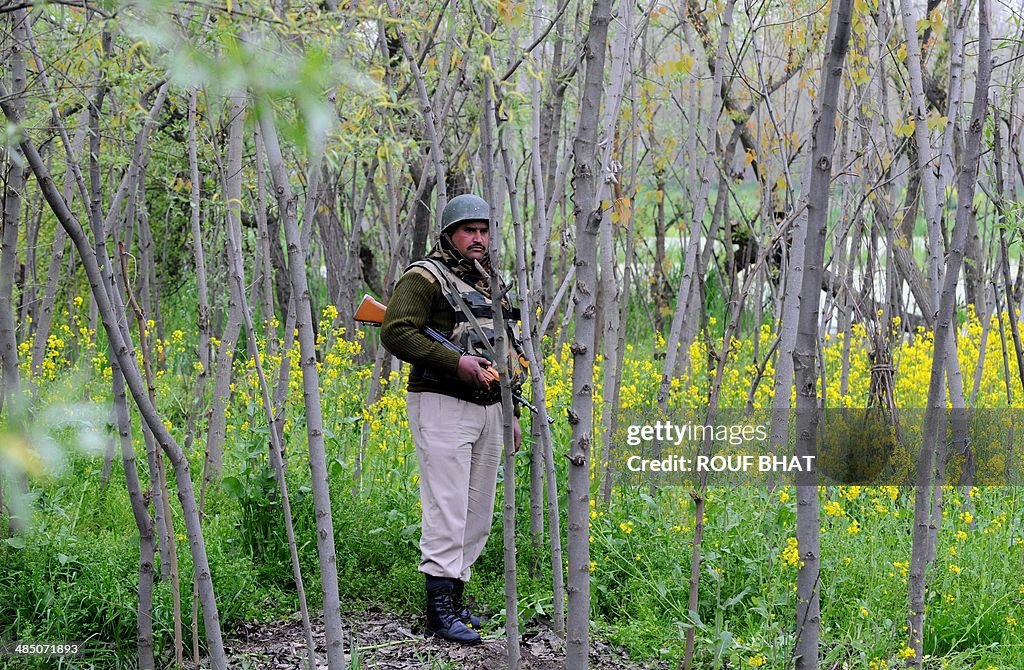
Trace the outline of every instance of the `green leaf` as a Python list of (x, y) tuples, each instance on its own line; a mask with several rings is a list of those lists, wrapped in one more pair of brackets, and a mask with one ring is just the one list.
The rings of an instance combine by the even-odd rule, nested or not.
[(229, 476), (224, 478), (222, 483), (227, 494), (237, 499), (242, 499), (244, 496), (244, 486), (238, 478), (234, 476)]
[(937, 128), (940, 131), (944, 131), (945, 127), (947, 126), (949, 121), (948, 117), (940, 115), (930, 115), (926, 121), (927, 126), (929, 130), (934, 132)]
[(913, 136), (917, 120), (912, 117), (906, 121), (897, 121), (894, 125), (893, 129), (896, 136), (904, 138), (909, 138)]
[(721, 658), (725, 652), (732, 648), (735, 644), (734, 638), (731, 632), (727, 630), (724, 630), (720, 632), (718, 639), (715, 644), (715, 649), (714, 651), (716, 660)]
[(16, 549), (24, 549), (26, 545), (25, 541), (23, 536), (13, 536), (15, 537), (6, 538), (5, 541), (8, 545)]
[(751, 588), (747, 587), (737, 594), (727, 600), (722, 604), (721, 608), (724, 609), (728, 608), (738, 603), (749, 593), (750, 589)]

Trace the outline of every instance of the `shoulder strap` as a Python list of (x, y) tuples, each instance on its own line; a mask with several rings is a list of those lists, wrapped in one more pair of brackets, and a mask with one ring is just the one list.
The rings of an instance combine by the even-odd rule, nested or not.
[(452, 305), (457, 308), (455, 301), (451, 298), (452, 294), (457, 293), (456, 284), (457, 280), (448, 268), (442, 263), (428, 257), (414, 262), (407, 267), (406, 271), (416, 271), (429, 273), (442, 287), (442, 292)]
[(410, 265), (405, 272), (408, 274), (414, 274), (423, 277), (432, 283), (438, 283), (437, 277), (431, 272), (423, 267)]

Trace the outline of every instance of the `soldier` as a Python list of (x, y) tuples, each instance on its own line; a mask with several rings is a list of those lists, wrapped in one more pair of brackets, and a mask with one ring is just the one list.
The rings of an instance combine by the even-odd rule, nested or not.
[[(382, 343), (396, 356), (412, 365), (408, 381), (407, 413), (419, 465), (422, 514), (420, 571), (425, 573), (428, 629), (437, 636), (464, 644), (480, 643), (479, 619), (468, 610), (463, 597), (472, 566), (482, 552), (490, 531), (494, 507), (497, 471), (503, 443), (501, 396), (494, 364), (494, 339), (488, 253), (490, 206), (481, 197), (467, 194), (452, 199), (442, 212), (439, 241), (425, 258), (410, 265), (398, 282), (387, 308), (381, 331)], [(461, 355), (424, 335), (425, 326), (441, 332), (467, 352)], [(508, 325), (517, 320), (518, 314), (503, 296), (503, 312)], [(521, 430), (518, 420), (514, 424), (515, 450), (519, 449)], [(509, 367), (511, 380), (522, 380), (521, 369)], [(508, 327), (510, 343), (518, 343), (513, 329)], [(520, 359), (512, 355), (512, 365)]]

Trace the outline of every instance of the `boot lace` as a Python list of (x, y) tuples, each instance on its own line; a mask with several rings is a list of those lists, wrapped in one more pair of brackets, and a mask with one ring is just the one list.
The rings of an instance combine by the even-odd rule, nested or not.
[(451, 593), (446, 591), (441, 591), (434, 594), (436, 611), (439, 621), (445, 628), (449, 628), (457, 621), (461, 621), (460, 613), (456, 607)]

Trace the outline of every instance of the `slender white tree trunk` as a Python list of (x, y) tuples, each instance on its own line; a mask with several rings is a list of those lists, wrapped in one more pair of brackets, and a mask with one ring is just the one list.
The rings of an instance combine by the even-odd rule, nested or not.
[(590, 476), (593, 442), (593, 396), (595, 349), (595, 327), (597, 280), (597, 241), (602, 216), (597, 198), (597, 132), (604, 81), (604, 69), (611, 0), (594, 0), (589, 22), (589, 32), (584, 49), (585, 79), (573, 152), (575, 157), (573, 174), (576, 229), (576, 266), (575, 328), (574, 339), (570, 347), (573, 354), (573, 406), (570, 414), (571, 432), (568, 483), (568, 608), (566, 666), (569, 670), (582, 670), (588, 666), (590, 605), (589, 505), (590, 495)]
[[(22, 158), (15, 147), (5, 150), (6, 166), (2, 236), (0, 236), (0, 373), (2, 381), (2, 392), (0, 396), (0, 408), (10, 403), (20, 392), (17, 343), (13, 297), (15, 274), (18, 263), (18, 245), (21, 217), (22, 195), (26, 181), (26, 172)], [(9, 55), (12, 76), (13, 96), (11, 103), (19, 117), (24, 116), (27, 69), (24, 54), (27, 38), (28, 12), (24, 9), (16, 9), (10, 16), (13, 38)]]
[[(934, 349), (921, 449), (918, 457), (913, 539), (908, 585), (908, 646), (916, 655), (907, 661), (910, 667), (921, 667), (923, 659), (923, 642), (925, 626), (926, 569), (934, 556), (935, 536), (941, 513), (934, 508), (941, 505), (941, 489), (936, 486), (936, 479), (941, 473), (939, 445), (946, 408), (945, 378), (950, 368), (949, 357), (955, 356), (954, 337), (956, 290), (962, 265), (980, 160), (982, 137), (988, 106), (988, 89), (992, 67), (989, 0), (979, 0), (978, 66), (971, 119), (968, 127), (963, 159), (958, 178), (958, 202), (955, 223), (945, 263), (946, 268), (934, 327)], [(954, 426), (963, 421), (955, 413)]]
[[(507, 362), (510, 345), (506, 332), (502, 300), (502, 288), (498, 279), (502, 226), (498, 224), (503, 217), (504, 208), (500, 206), (493, 158), (495, 151), (494, 128), (498, 121), (493, 90), (494, 82), (490, 74), (484, 74), (483, 81), (481, 136), (481, 159), (484, 176), (484, 196), (490, 207), (489, 257), (491, 269), (490, 284), (495, 340), (496, 364), (500, 373), (501, 404), (502, 408), (504, 453), (503, 482), (504, 486), (503, 507), (503, 532), (507, 667), (511, 670), (518, 670), (521, 662), (515, 537), (516, 529), (515, 453), (514, 444), (513, 409)], [(518, 208), (514, 180), (508, 193), (512, 208)], [(484, 52), (493, 60), (493, 54), (489, 46)]]
[[(603, 357), (602, 410), (601, 414), (602, 442), (598, 472), (603, 473), (603, 486), (610, 496), (611, 476), (612, 442), (617, 416), (615, 401), (617, 392), (616, 381), (621, 372), (618, 330), (623, 326), (619, 321), (619, 302), (629, 298), (620, 292), (621, 282), (618, 277), (614, 243), (615, 230), (626, 223), (633, 203), (620, 203), (619, 210), (628, 212), (617, 224), (608, 221), (602, 225), (599, 239), (600, 267), (602, 331), (597, 338), (602, 341)], [(621, 189), (613, 189), (612, 184), (620, 181), (621, 162), (615, 155), (618, 119), (626, 79), (632, 80), (631, 59), (634, 32), (633, 21), (633, 2), (627, 1), (620, 6), (617, 29), (612, 45), (611, 84), (602, 124), (603, 147), (601, 168), (604, 178), (599, 188), (597, 207), (612, 193), (621, 193)]]
[[(331, 670), (346, 668), (343, 645), (336, 553), (323, 429), (323, 421), (312, 314), (305, 258), (297, 218), (296, 197), (292, 192), (280, 147), (275, 123), (270, 110), (262, 110), (259, 121), (285, 233), (288, 252), (288, 269), (296, 310), (303, 382), (303, 391), (314, 504), (316, 512), (317, 543), (324, 608), (328, 665)], [(318, 163), (311, 163), (311, 177), (320, 172)], [(312, 227), (306, 220), (304, 230)], [(305, 206), (308, 211), (312, 206), (312, 201)], [(315, 199), (315, 188), (310, 195)]]
[(693, 205), (693, 211), (682, 275), (677, 294), (675, 311), (669, 333), (666, 339), (666, 353), (658, 395), (659, 410), (663, 415), (667, 410), (671, 382), (675, 375), (684, 321), (687, 314), (689, 298), (693, 292), (697, 270), (704, 216), (706, 212), (712, 176), (717, 173), (715, 143), (713, 138), (717, 136), (718, 121), (722, 107), (722, 88), (725, 66), (725, 54), (731, 28), (735, 0), (728, 0), (722, 12), (722, 22), (713, 75), (711, 110), (705, 130), (705, 137), (709, 138), (705, 160), (700, 173), (701, 185)]
[[(796, 454), (799, 458), (816, 454), (817, 427), (819, 418), (819, 399), (817, 390), (821, 283), (826, 242), (826, 232), (836, 131), (837, 104), (849, 41), (853, 0), (836, 0), (831, 8), (828, 52), (822, 74), (818, 113), (814, 125), (811, 154), (812, 168), (808, 190), (807, 226), (796, 345), (792, 355), (797, 389), (797, 435)], [(794, 650), (796, 670), (817, 670), (819, 662), (820, 621), (820, 553), (818, 491), (814, 475), (797, 482), (797, 539), (801, 562), (797, 579), (796, 631), (797, 641)]]
[(138, 620), (138, 660), (140, 670), (152, 670), (155, 666), (153, 651), (153, 621), (152, 592), (154, 577), (154, 562), (155, 554), (153, 524), (141, 486), (137, 470), (135, 453), (132, 442), (131, 423), (127, 402), (124, 378), (115, 360), (114, 364), (113, 385), (115, 422), (118, 432), (129, 498), (140, 538), (140, 548), (137, 616)]

